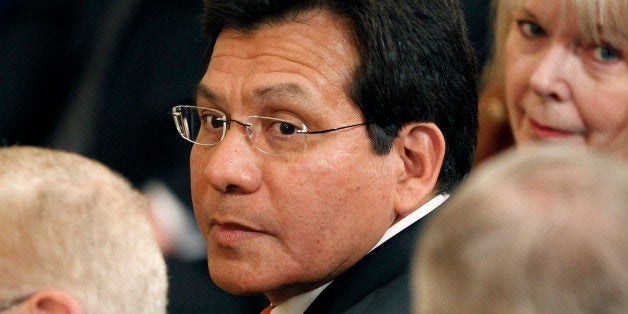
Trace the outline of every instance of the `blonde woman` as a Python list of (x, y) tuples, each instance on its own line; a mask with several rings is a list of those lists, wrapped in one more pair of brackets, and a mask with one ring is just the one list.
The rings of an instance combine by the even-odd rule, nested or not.
[(500, 90), (516, 145), (542, 142), (567, 142), (608, 152), (624, 158), (628, 157), (628, 44), (628, 1), (620, 0), (500, 0), (495, 2), (495, 42), (492, 61), (485, 71), (485, 90)]

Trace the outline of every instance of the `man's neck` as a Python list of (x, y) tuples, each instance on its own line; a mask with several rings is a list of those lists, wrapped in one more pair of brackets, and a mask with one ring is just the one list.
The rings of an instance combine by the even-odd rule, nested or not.
[[(434, 197), (411, 213), (405, 216), (401, 219), (393, 224), (384, 234), (380, 240), (369, 252), (373, 250), (391, 238), (428, 214), (444, 202), (449, 196), (448, 194), (439, 194)], [(305, 311), (308, 307), (318, 296), (333, 280), (317, 288), (308, 292), (295, 296), (283, 302), (273, 303), (277, 306), (270, 313), (275, 314), (301, 313)]]

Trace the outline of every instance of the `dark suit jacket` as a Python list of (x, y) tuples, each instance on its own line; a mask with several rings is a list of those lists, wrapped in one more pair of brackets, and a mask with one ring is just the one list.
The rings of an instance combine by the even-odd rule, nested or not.
[(323, 291), (308, 308), (304, 313), (409, 313), (412, 298), (410, 288), (410, 270), (412, 254), (416, 239), (421, 227), (430, 215), (424, 217), (387, 241), (367, 255), (347, 271), (339, 276), (327, 287)]

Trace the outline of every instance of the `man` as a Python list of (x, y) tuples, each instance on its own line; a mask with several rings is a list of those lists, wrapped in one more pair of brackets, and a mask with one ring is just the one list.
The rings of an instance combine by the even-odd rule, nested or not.
[(413, 279), (417, 303), (414, 310), (418, 313), (625, 313), (628, 309), (628, 238), (625, 233), (628, 222), (628, 164), (622, 161), (609, 159), (593, 152), (564, 147), (541, 147), (535, 149), (511, 151), (488, 160), (480, 166), (447, 202), (424, 229), (416, 251)]
[(458, 1), (224, 1), (207, 1), (203, 20), (209, 40), (206, 71), (198, 87), (197, 106), (176, 106), (172, 112), (181, 135), (194, 143), (190, 157), (192, 198), (197, 222), (207, 242), (209, 271), (213, 280), (222, 288), (236, 294), (265, 294), (272, 303), (273, 313), (400, 312), (409, 312), (408, 262), (419, 220), (442, 202), (471, 166), (477, 129), (474, 54), (468, 42)]
[(0, 261), (0, 311), (9, 310), (14, 313), (166, 313), (167, 278), (165, 263), (156, 241), (148, 216), (148, 202), (128, 184), (128, 182), (99, 163), (75, 154), (41, 148), (16, 146), (0, 148)]

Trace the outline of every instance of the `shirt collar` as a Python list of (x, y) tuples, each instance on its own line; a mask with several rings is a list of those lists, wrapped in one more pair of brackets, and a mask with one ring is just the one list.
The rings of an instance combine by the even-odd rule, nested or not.
[(271, 314), (286, 314), (303, 313), (307, 308), (316, 298), (331, 282), (331, 281), (313, 290), (299, 295), (287, 300), (279, 305), (272, 309)]
[(426, 203), (421, 206), (417, 209), (394, 224), (385, 232), (383, 236), (380, 240), (371, 250), (373, 250), (397, 234), (422, 218), (428, 214), (444, 202), (450, 195), (444, 193), (438, 195), (434, 197)]

